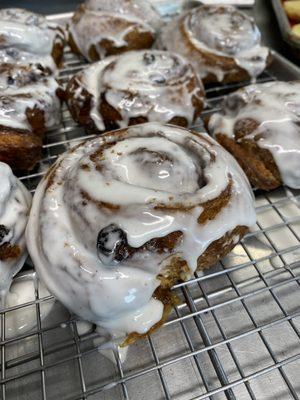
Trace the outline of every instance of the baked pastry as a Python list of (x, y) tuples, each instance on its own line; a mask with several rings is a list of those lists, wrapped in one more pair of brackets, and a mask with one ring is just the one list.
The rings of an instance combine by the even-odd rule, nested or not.
[(293, 20), (297, 22), (300, 22), (300, 2), (299, 0), (295, 1), (296, 0), (292, 0), (288, 1), (284, 1), (283, 4), (284, 9), (288, 17)]
[(65, 37), (62, 28), (56, 24), (47, 20), (44, 16), (19, 8), (9, 8), (5, 9), (0, 9), (0, 62), (5, 63), (31, 64), (36, 63), (51, 68), (52, 71), (61, 64), (65, 42)]
[(274, 189), (283, 183), (293, 188), (300, 188), (300, 82), (279, 82), (272, 82), (248, 86), (228, 96), (224, 101), (221, 112), (211, 116), (208, 126), (210, 132), (238, 161), (246, 173), (251, 183), (256, 187), (267, 190)]
[(150, 48), (155, 40), (156, 30), (160, 24), (160, 16), (147, 0), (124, 0), (100, 1), (95, 0), (88, 1), (77, 9), (69, 25), (69, 43), (74, 53), (83, 55), (89, 61), (97, 61), (107, 56), (119, 54), (129, 50), (136, 50)]
[(31, 196), (25, 187), (13, 174), (10, 168), (7, 164), (0, 162), (0, 298), (6, 293), (9, 288), (12, 278), (22, 267), (25, 261), (27, 254), (25, 250), (25, 231), (31, 203)]
[(300, 23), (293, 25), (291, 29), (293, 34), (298, 37), (300, 37)]
[(91, 130), (96, 128), (100, 130), (117, 128), (149, 121), (156, 121), (184, 126), (191, 125), (200, 114), (203, 108), (204, 90), (201, 82), (198, 78), (191, 65), (179, 55), (157, 50), (145, 50), (141, 51), (128, 52), (118, 56), (112, 56), (90, 66), (73, 76), (67, 85), (66, 96), (68, 107), (75, 121)]
[(57, 82), (50, 73), (49, 70), (37, 65), (22, 65), (0, 64), (0, 88), (1, 92), (0, 99), (0, 161), (6, 162), (15, 170), (31, 170), (34, 166), (41, 156), (43, 135), (45, 131), (57, 125), (60, 121), (60, 101), (58, 97), (59, 86)]
[(40, 183), (35, 194), (26, 234), (28, 249), (39, 276), (49, 289), (64, 305), (82, 318), (96, 323), (118, 337), (127, 338), (123, 344), (128, 344), (161, 325), (171, 305), (170, 288), (176, 281), (188, 279), (197, 268), (202, 269), (207, 268), (229, 252), (255, 222), (255, 213), (253, 197), (247, 178), (235, 160), (208, 135), (189, 131), (183, 128), (155, 123), (147, 123), (107, 133), (82, 143), (61, 156)]
[(229, 83), (242, 81), (255, 78), (262, 73), (271, 60), (269, 49), (260, 45), (261, 37), (260, 33), (252, 18), (232, 6), (205, 5), (190, 10), (172, 21), (163, 29), (159, 39), (159, 46), (170, 51), (174, 51), (186, 57), (194, 66), (205, 83), (218, 82)]

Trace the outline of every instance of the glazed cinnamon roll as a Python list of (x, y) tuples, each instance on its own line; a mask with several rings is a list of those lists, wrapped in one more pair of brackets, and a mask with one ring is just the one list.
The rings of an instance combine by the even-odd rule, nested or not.
[(122, 53), (129, 50), (136, 50), (150, 48), (154, 41), (156, 34), (156, 30), (160, 24), (160, 16), (147, 0), (126, 0), (100, 1), (95, 0), (87, 2), (79, 7), (75, 13), (69, 26), (69, 43), (74, 53), (83, 55), (89, 61), (96, 61), (108, 56)]
[(255, 222), (255, 213), (252, 194), (247, 179), (235, 160), (208, 135), (189, 131), (183, 128), (155, 123), (147, 123), (107, 133), (79, 145), (61, 156), (38, 186), (34, 199), (27, 230), (27, 245), (38, 274), (52, 293), (67, 307), (82, 318), (96, 323), (115, 335), (125, 337), (128, 344), (161, 324), (170, 305), (170, 288), (176, 281), (188, 279), (196, 269), (208, 268), (220, 258), (227, 254)]
[(0, 99), (0, 161), (7, 162), (14, 170), (28, 170), (32, 169), (41, 156), (43, 135), (45, 131), (57, 125), (60, 121), (60, 101), (57, 94), (59, 89), (58, 83), (53, 77), (48, 70), (40, 66), (32, 65), (24, 66), (8, 64), (0, 64), (0, 88), (1, 92)]
[(84, 126), (89, 130), (97, 130), (112, 129), (149, 121), (156, 121), (184, 126), (192, 124), (202, 111), (204, 94), (203, 86), (190, 64), (184, 59), (176, 54), (155, 50), (146, 50), (134, 52), (128, 52), (118, 56), (109, 57), (84, 69), (71, 78), (66, 90), (67, 105), (75, 121)]
[(293, 188), (300, 188), (300, 82), (279, 82), (272, 82), (248, 86), (230, 95), (225, 99), (221, 112), (213, 115), (209, 120), (208, 128), (211, 133), (227, 150), (233, 154), (243, 168), (252, 184), (259, 188), (267, 190), (274, 189), (283, 183)]
[(7, 164), (0, 162), (0, 299), (9, 288), (12, 278), (22, 267), (26, 258), (27, 254), (25, 250), (25, 231), (31, 203), (31, 196), (25, 187), (13, 174), (10, 168)]
[(0, 9), (0, 62), (18, 64), (40, 64), (53, 70), (62, 63), (63, 50), (65, 42), (65, 37), (62, 29), (56, 24), (47, 20), (44, 16), (22, 9), (16, 8)]
[(218, 82), (228, 83), (246, 80), (255, 78), (262, 73), (271, 60), (269, 49), (260, 45), (261, 37), (260, 33), (252, 18), (231, 6), (213, 6), (200, 6), (185, 13), (169, 23), (162, 33), (159, 42), (161, 47), (171, 51), (175, 51), (184, 56), (192, 63), (205, 83)]

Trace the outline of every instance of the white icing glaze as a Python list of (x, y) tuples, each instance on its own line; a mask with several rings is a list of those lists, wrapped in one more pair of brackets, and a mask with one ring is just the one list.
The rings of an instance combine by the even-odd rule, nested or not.
[(160, 15), (152, 5), (149, 1), (145, 0), (88, 0), (84, 3), (86, 7), (91, 10), (95, 10), (105, 12), (111, 12), (117, 10), (118, 14), (125, 15), (133, 15), (139, 18), (140, 20), (145, 21), (151, 26), (156, 29), (159, 29), (162, 23), (162, 19)]
[[(131, 127), (117, 133), (108, 133), (85, 143), (61, 156), (54, 169), (52, 177), (43, 179), (36, 191), (27, 231), (27, 245), (37, 271), (52, 293), (70, 309), (84, 319), (92, 321), (119, 336), (134, 331), (144, 334), (156, 322), (162, 318), (163, 305), (151, 297), (159, 284), (157, 275), (173, 256), (179, 256), (188, 262), (191, 272), (195, 271), (198, 258), (211, 243), (239, 225), (250, 226), (255, 223), (255, 213), (252, 193), (245, 175), (236, 162), (226, 151), (207, 135), (200, 136), (178, 127), (156, 123), (148, 123)], [(129, 258), (116, 263), (97, 252), (97, 233), (112, 224), (116, 225), (120, 230), (113, 230), (113, 238), (106, 238), (116, 241), (125, 234), (130, 247), (138, 247), (155, 238), (177, 231), (183, 232), (183, 239), (172, 252), (160, 253), (145, 250), (137, 252)], [(203, 209), (202, 204), (220, 195), (229, 185), (231, 175), (232, 180), (231, 199), (215, 219), (200, 225), (196, 221)], [(188, 211), (160, 208), (156, 206), (178, 207), (178, 205), (192, 209)], [(112, 210), (96, 205), (106, 203), (120, 206)], [(102, 154), (96, 153), (101, 145), (105, 145)], [(49, 178), (52, 184), (47, 187)], [(109, 239), (104, 246), (111, 244)]]
[[(78, 81), (80, 85), (73, 95), (74, 99), (82, 100), (82, 90), (88, 91), (92, 96), (92, 107), (90, 115), (98, 129), (103, 130), (105, 127), (99, 109), (102, 94), (106, 95), (105, 100), (120, 114), (122, 119), (117, 121), (120, 127), (129, 126), (130, 118), (139, 117), (146, 117), (150, 122), (154, 121), (166, 123), (176, 116), (185, 118), (190, 126), (194, 120), (195, 107), (193, 102), (197, 99), (198, 104), (202, 102), (204, 93), (201, 81), (197, 78), (193, 69), (182, 57), (172, 53), (155, 50), (141, 51), (128, 52), (115, 57), (111, 57), (90, 66), (78, 74)], [(193, 87), (190, 86), (193, 81)]]
[(215, 114), (210, 118), (209, 127), (211, 134), (224, 134), (234, 138), (234, 127), (236, 122), (242, 119), (249, 118), (257, 121), (259, 126), (249, 135), (244, 138), (254, 139), (257, 145), (271, 152), (281, 175), (282, 181), (287, 185), (293, 188), (300, 188), (300, 82), (272, 82), (249, 86), (228, 96), (224, 103), (222, 113)]
[[(39, 282), (36, 278), (36, 273), (32, 270), (19, 274), (14, 280), (6, 297), (5, 306), (8, 308), (34, 301), (35, 299), (35, 290), (38, 289), (39, 297), (41, 299), (50, 295), (43, 283)], [(7, 339), (14, 338), (27, 332), (37, 328), (37, 323), (36, 304), (29, 306), (20, 308), (7, 313), (5, 320), (5, 338)], [(51, 299), (40, 303), (40, 316), (43, 321), (49, 314), (53, 307), (55, 300)]]
[(20, 64), (37, 63), (47, 66), (53, 70), (57, 69), (51, 56), (52, 48), (57, 36), (63, 40), (63, 34), (57, 28), (56, 24), (48, 22), (44, 16), (22, 9), (16, 8), (0, 9), (0, 34), (1, 38), (0, 51), (0, 62), (12, 62)]
[(89, 50), (93, 45), (99, 56), (99, 59), (106, 57), (106, 48), (101, 43), (102, 40), (106, 41), (109, 40), (116, 48), (128, 45), (126, 37), (130, 32), (135, 31), (140, 33), (149, 32), (154, 36), (159, 23), (159, 17), (155, 11), (148, 2), (142, 0), (138, 1), (134, 0), (128, 1), (113, 0), (112, 2), (105, 1), (100, 3), (96, 1), (87, 2), (86, 6), (78, 10), (74, 17), (69, 24), (69, 30), (77, 46), (81, 53), (88, 61), (92, 61), (90, 57)]
[[(227, 58), (233, 58), (238, 66), (247, 71), (250, 77), (254, 79), (265, 69), (267, 58), (269, 54), (269, 49), (260, 45), (261, 37), (260, 33), (252, 18), (230, 6), (201, 6), (186, 13), (168, 24), (163, 31), (159, 41), (159, 46), (167, 49), (171, 51), (176, 51), (186, 57), (195, 67), (201, 78), (205, 78), (210, 73), (214, 74), (220, 82), (223, 80), (225, 75), (234, 71), (234, 69), (225, 71), (222, 67), (222, 63), (217, 61), (214, 65), (206, 62), (205, 58), (199, 54), (191, 53), (191, 49), (186, 45), (185, 40), (192, 44), (194, 48)], [(220, 10), (225, 10), (225, 12), (220, 12)]]
[(60, 120), (60, 101), (55, 93), (58, 88), (57, 81), (40, 68), (35, 65), (21, 66), (8, 64), (0, 66), (0, 88), (1, 92), (0, 103), (0, 125), (18, 129), (23, 129), (32, 131), (26, 112), (28, 109), (32, 110), (37, 109), (44, 111), (44, 123), (46, 128), (49, 129), (57, 125)]
[(0, 162), (0, 242), (0, 246), (6, 243), (19, 246), (21, 252), (19, 257), (15, 258), (11, 258), (4, 260), (0, 260), (0, 291), (4, 296), (9, 287), (13, 277), (22, 267), (26, 258), (27, 254), (25, 250), (25, 229), (27, 222), (31, 201), (31, 196), (25, 187), (13, 174), (10, 168), (7, 164)]

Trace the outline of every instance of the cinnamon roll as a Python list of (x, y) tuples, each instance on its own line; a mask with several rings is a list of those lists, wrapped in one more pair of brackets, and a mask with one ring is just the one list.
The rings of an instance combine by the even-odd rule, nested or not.
[(60, 122), (60, 101), (58, 97), (58, 93), (59, 87), (57, 82), (50, 73), (48, 69), (43, 68), (42, 66), (32, 65), (23, 66), (10, 64), (0, 64), (0, 88), (1, 92), (0, 99), (0, 161), (7, 162), (14, 170), (28, 170), (32, 169), (41, 156), (43, 135), (46, 130), (52, 128)]
[(62, 29), (56, 24), (47, 20), (44, 16), (19, 8), (10, 8), (6, 9), (0, 9), (0, 62), (17, 64), (40, 64), (53, 70), (62, 63), (63, 50), (65, 42), (65, 37)]
[(269, 49), (260, 45), (261, 37), (260, 33), (252, 18), (231, 6), (212, 6), (200, 6), (185, 13), (169, 23), (160, 36), (159, 42), (161, 47), (171, 51), (175, 51), (184, 56), (192, 63), (205, 83), (218, 82), (227, 83), (253, 79), (262, 73), (271, 60)]
[(87, 1), (77, 9), (69, 26), (69, 43), (74, 53), (83, 55), (89, 61), (97, 61), (107, 56), (119, 54), (129, 50), (136, 50), (150, 48), (152, 45), (156, 36), (156, 30), (160, 24), (160, 16), (152, 7), (150, 3), (145, 0), (122, 0), (102, 1), (95, 0), (91, 1)]
[(283, 183), (293, 188), (300, 188), (300, 82), (272, 82), (248, 86), (230, 95), (225, 99), (221, 112), (211, 116), (208, 126), (210, 132), (227, 150), (233, 154), (243, 168), (252, 184), (259, 188), (267, 190), (274, 189)]
[(31, 203), (31, 196), (25, 187), (13, 174), (10, 168), (7, 164), (0, 162), (0, 298), (8, 290), (13, 277), (22, 267), (26, 258), (27, 254), (25, 250), (25, 231)]
[(128, 52), (118, 56), (112, 56), (90, 66), (76, 74), (70, 81), (66, 90), (67, 103), (74, 120), (88, 129), (112, 129), (149, 121), (155, 121), (185, 126), (192, 124), (202, 111), (203, 105), (204, 92), (202, 84), (195, 73), (191, 65), (179, 55), (157, 50), (143, 50), (145, 51)]
[(208, 268), (220, 258), (227, 254), (255, 222), (253, 195), (246, 177), (236, 161), (208, 135), (194, 132), (175, 126), (156, 123), (147, 123), (107, 133), (82, 143), (61, 156), (40, 183), (35, 194), (26, 234), (28, 249), (40, 277), (47, 287), (64, 305), (84, 319), (94, 322), (117, 336), (126, 337), (125, 345), (159, 326), (165, 317), (171, 301), (170, 288), (176, 281), (188, 279), (196, 269)]

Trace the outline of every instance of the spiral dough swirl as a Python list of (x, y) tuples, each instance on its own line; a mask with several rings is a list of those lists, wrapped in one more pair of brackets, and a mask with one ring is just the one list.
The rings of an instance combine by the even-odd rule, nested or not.
[(52, 293), (70, 309), (85, 319), (93, 321), (112, 332), (144, 334), (162, 318), (163, 306), (161, 301), (153, 295), (160, 285), (166, 287), (173, 283), (170, 276), (180, 264), (181, 270), (176, 279), (187, 279), (195, 269), (207, 267), (232, 247), (255, 221), (253, 198), (247, 179), (235, 160), (211, 138), (182, 128), (156, 123), (148, 123), (108, 133), (80, 145), (61, 156), (49, 173), (38, 186), (27, 230), (27, 242), (29, 250), (38, 272)]

